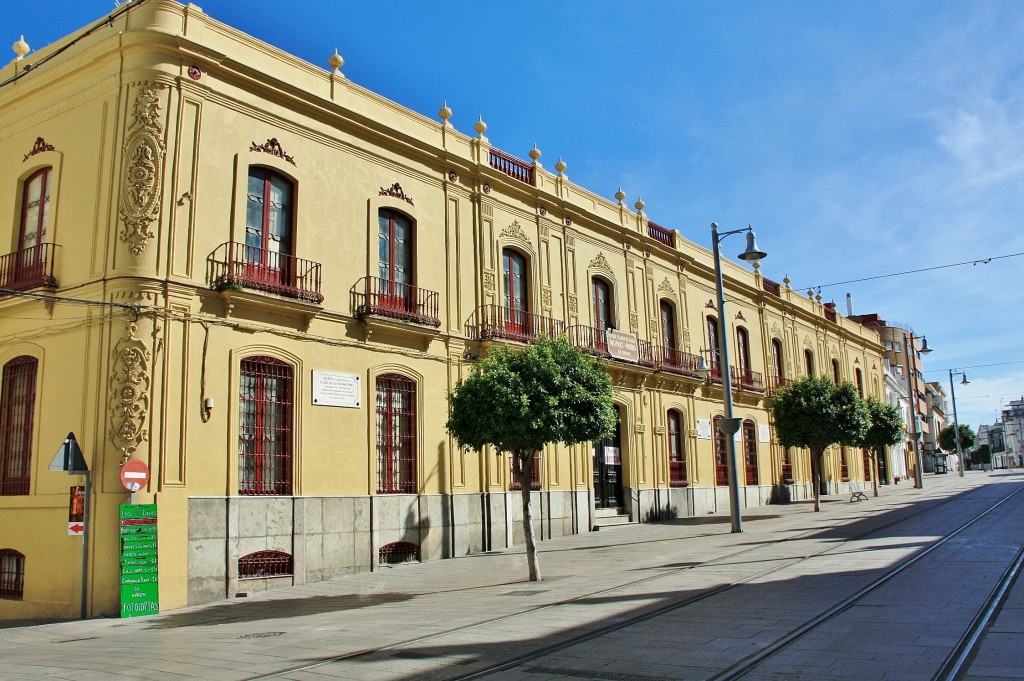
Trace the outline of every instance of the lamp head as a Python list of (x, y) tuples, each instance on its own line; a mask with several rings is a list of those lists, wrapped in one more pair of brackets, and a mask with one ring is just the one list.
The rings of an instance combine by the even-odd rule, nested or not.
[(969, 382), (966, 376), (966, 374), (963, 374), (963, 377), (961, 383), (963, 385), (969, 384)]
[(702, 379), (706, 379), (710, 374), (710, 369), (706, 362), (702, 351), (696, 368), (696, 372)]
[(748, 225), (746, 248), (744, 252), (738, 255), (738, 258), (750, 262), (756, 262), (768, 255), (759, 249), (756, 243), (755, 235), (752, 229)]
[(920, 350), (919, 348), (919, 353), (925, 355), (929, 354), (933, 350), (928, 347), (926, 336), (921, 338), (922, 344)]

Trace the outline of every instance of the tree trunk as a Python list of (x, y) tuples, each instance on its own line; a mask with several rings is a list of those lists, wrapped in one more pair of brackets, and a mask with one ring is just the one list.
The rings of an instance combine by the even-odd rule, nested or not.
[(879, 474), (879, 465), (878, 467), (879, 457), (884, 456), (884, 448), (876, 448), (874, 457), (871, 457), (871, 463), (873, 470), (873, 496), (878, 498), (879, 494), (878, 492), (879, 480), (878, 482)]
[(520, 451), (513, 454), (513, 471), (520, 483), (523, 518), (523, 525), (526, 547), (526, 552), (529, 574), (529, 582), (541, 581), (535, 537), (532, 523), (531, 504), (532, 462), (537, 453), (533, 451)]
[(821, 474), (821, 460), (823, 451), (811, 451), (812, 478), (812, 483), (814, 494), (814, 512), (820, 512), (820, 496)]

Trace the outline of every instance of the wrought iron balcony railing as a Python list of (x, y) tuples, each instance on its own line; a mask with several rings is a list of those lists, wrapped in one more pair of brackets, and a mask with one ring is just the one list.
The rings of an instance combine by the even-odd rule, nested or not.
[(41, 243), (0, 257), (0, 287), (18, 290), (24, 290), (39, 287), (57, 288), (57, 282), (53, 274), (55, 255), (57, 245), (52, 243)]
[(606, 330), (582, 325), (577, 325), (568, 327), (567, 332), (570, 343), (575, 347), (587, 353), (607, 358), (611, 357), (608, 347)]
[(494, 169), (522, 182), (534, 186), (534, 168), (533, 164), (528, 163), (509, 154), (492, 147), (489, 154), (489, 163)]
[(667, 246), (673, 247), (674, 245), (673, 231), (660, 226), (652, 222), (648, 221), (648, 235), (653, 239)]
[(373, 276), (367, 276), (360, 280), (363, 284), (362, 300), (357, 307), (357, 316), (377, 316), (406, 321), (437, 327), (441, 324), (439, 317), (439, 293)]
[(321, 264), (316, 262), (242, 243), (228, 242), (218, 247), (211, 259), (213, 268), (212, 275), (213, 288), (222, 290), (238, 287), (269, 292), (318, 304), (324, 300), (321, 291)]
[(738, 387), (743, 390), (758, 392), (764, 392), (765, 388), (762, 373), (749, 370), (743, 370), (738, 367), (730, 367), (732, 382)]
[(781, 289), (780, 284), (767, 278), (763, 278), (762, 283), (763, 289), (767, 292), (778, 297), (781, 296)]
[(519, 310), (513, 310), (497, 305), (487, 305), (480, 308), (478, 319), (478, 338), (483, 339), (503, 339), (527, 343), (536, 340), (543, 335), (554, 338), (565, 332), (565, 323), (559, 320)]
[(700, 363), (700, 357), (696, 355), (673, 348), (664, 346), (657, 347), (659, 359), (659, 368), (663, 371), (688, 376), (695, 378), (703, 378), (698, 371), (698, 367)]

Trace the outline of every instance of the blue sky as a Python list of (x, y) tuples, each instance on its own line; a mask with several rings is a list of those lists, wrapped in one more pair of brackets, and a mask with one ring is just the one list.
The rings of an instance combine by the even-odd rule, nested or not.
[[(199, 0), (206, 14), (321, 66), (336, 47), (347, 62), (342, 71), (352, 80), (429, 117), (447, 100), (455, 127), (468, 133), (482, 114), (493, 145), (524, 159), (535, 142), (548, 169), (562, 156), (571, 180), (609, 199), (621, 185), (630, 205), (642, 196), (649, 218), (708, 248), (711, 221), (731, 229), (752, 223), (768, 257), (762, 264), (765, 275), (780, 282), (786, 275), (806, 294), (806, 287), (1024, 252), (1024, 49), (1024, 3), (958, 0), (759, 1), (505, 2), (350, 2)], [(926, 380), (940, 380), (948, 392), (948, 369), (966, 368), (971, 384), (956, 386), (959, 419), (973, 427), (995, 421), (1000, 404), (1024, 395), (1023, 256), (821, 289), (844, 313), (846, 293), (852, 293), (855, 313), (876, 312), (926, 335), (934, 352), (925, 359)], [(9, 3), (0, 21), (9, 44), (23, 34), (30, 45), (39, 48), (113, 11), (113, 0)], [(739, 236), (725, 242), (726, 254), (743, 250)]]

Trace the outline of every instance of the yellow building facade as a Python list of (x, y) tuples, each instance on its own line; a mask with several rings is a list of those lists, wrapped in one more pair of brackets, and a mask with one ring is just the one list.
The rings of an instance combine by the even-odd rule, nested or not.
[[(158, 505), (159, 604), (165, 610), (276, 586), (312, 582), (409, 559), (437, 559), (508, 547), (521, 541), (520, 513), (507, 457), (458, 449), (445, 431), (447, 393), (491, 346), (562, 333), (587, 352), (606, 357), (621, 421), (615, 438), (589, 446), (548, 448), (538, 462), (534, 514), (541, 539), (588, 531), (605, 523), (700, 515), (728, 508), (723, 438), (713, 434), (724, 403), (714, 350), (719, 344), (712, 253), (649, 220), (642, 203), (601, 197), (570, 182), (561, 161), (548, 171), (535, 149), (525, 161), (491, 147), (482, 120), (471, 131), (455, 129), (447, 106), (429, 119), (348, 81), (333, 57), (328, 69), (309, 64), (172, 0), (148, 0), (117, 9), (105, 25), (74, 34), (4, 68), (0, 82), (0, 224), (11, 244), (0, 261), (0, 392), (0, 618), (114, 615), (119, 611), (118, 506), (130, 500), (118, 476), (125, 460), (141, 459), (152, 473), (134, 500)], [(833, 308), (741, 266), (725, 261), (726, 318), (736, 415), (745, 421), (735, 440), (744, 507), (810, 496), (808, 453), (774, 445), (766, 399), (775, 387), (810, 372), (856, 382), (864, 395), (882, 396), (881, 347), (877, 332), (843, 318)], [(83, 480), (47, 469), (69, 432), (75, 433), (91, 473), (87, 575), (82, 589), (82, 537), (68, 535), (69, 489)], [(867, 476), (860, 453), (837, 448), (826, 460), (829, 492)], [(714, 370), (706, 381), (695, 370), (705, 348)]]

